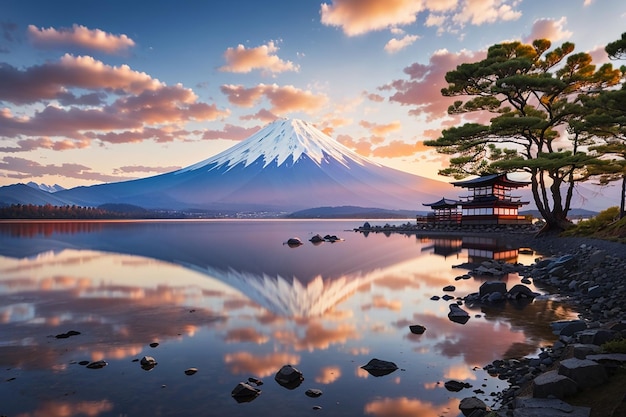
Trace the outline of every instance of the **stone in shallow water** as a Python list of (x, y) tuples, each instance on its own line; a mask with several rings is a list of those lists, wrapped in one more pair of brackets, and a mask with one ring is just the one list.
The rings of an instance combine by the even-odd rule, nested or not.
[(145, 356), (141, 358), (140, 363), (142, 369), (146, 370), (150, 370), (154, 368), (157, 364), (156, 360), (153, 357), (149, 356)]
[(198, 369), (193, 367), (192, 367), (185, 370), (184, 373), (189, 376), (193, 375), (198, 372)]
[(276, 373), (275, 378), (276, 382), (282, 386), (289, 389), (294, 389), (300, 385), (304, 379), (302, 374), (299, 370), (295, 368), (290, 365), (285, 365)]
[(305, 392), (305, 396), (306, 395), (313, 398), (318, 397), (322, 395), (322, 391), (318, 389), (309, 389)]
[(451, 380), (444, 383), (444, 387), (449, 391), (456, 392), (460, 391), (465, 388), (471, 388), (472, 386), (471, 384), (457, 381), (453, 380)]
[(411, 332), (414, 334), (422, 334), (424, 333), (426, 329), (425, 326), (421, 325), (410, 325), (409, 327)]
[(100, 369), (108, 365), (108, 363), (107, 362), (103, 360), (98, 360), (100, 361), (95, 361), (90, 363), (86, 365), (87, 368), (92, 369)]
[(244, 382), (240, 382), (231, 392), (231, 396), (239, 403), (245, 402), (249, 402), (255, 399), (262, 391), (256, 388), (255, 388)]
[(374, 358), (374, 359), (370, 360), (367, 364), (362, 366), (361, 368), (369, 372), (373, 376), (377, 377), (387, 375), (399, 369), (395, 363)]

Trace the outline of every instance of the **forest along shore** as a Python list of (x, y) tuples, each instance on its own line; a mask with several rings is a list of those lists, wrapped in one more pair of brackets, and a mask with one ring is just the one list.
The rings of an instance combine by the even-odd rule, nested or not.
[[(476, 227), (440, 226), (407, 224), (398, 226), (372, 226), (366, 223), (355, 231), (363, 233), (397, 233), (415, 235), (420, 237), (465, 236), (479, 236), (500, 237), (510, 248), (529, 248), (540, 255), (532, 265), (515, 265), (512, 271), (510, 264), (500, 263), (503, 270), (516, 272), (527, 280), (532, 279), (536, 285), (562, 298), (578, 312), (580, 320), (553, 323), (552, 327), (559, 339), (551, 346), (544, 346), (538, 358), (508, 358), (497, 360), (483, 367), (491, 374), (509, 382), (509, 388), (494, 395), (495, 399), (503, 408), (488, 414), (488, 407), (477, 398), (467, 398), (460, 404), (464, 415), (468, 415), (464, 406), (475, 407), (476, 416), (503, 416), (515, 409), (532, 408), (546, 416), (616, 416), (623, 411), (626, 388), (611, 374), (626, 363), (626, 354), (613, 355), (611, 359), (598, 357), (604, 342), (626, 339), (626, 244), (597, 239), (551, 235), (536, 237), (537, 229), (533, 226), (498, 226)], [(580, 404), (576, 397), (584, 394), (585, 390), (594, 389), (596, 383), (609, 396), (594, 404)], [(463, 298), (462, 303), (476, 302), (476, 293)], [(578, 406), (573, 407), (548, 397), (577, 402)], [(492, 261), (489, 266), (497, 268), (499, 261)], [(483, 298), (480, 302), (490, 302)]]

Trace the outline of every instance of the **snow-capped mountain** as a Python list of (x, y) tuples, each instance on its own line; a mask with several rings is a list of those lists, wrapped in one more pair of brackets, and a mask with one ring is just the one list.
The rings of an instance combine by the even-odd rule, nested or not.
[(51, 193), (53, 193), (59, 191), (66, 189), (65, 188), (57, 184), (51, 185), (43, 184), (39, 184), (31, 181), (26, 184), (28, 186), (35, 189), (45, 191)]
[(422, 203), (435, 201), (450, 193), (456, 194), (451, 185), (389, 168), (370, 161), (337, 142), (310, 124), (300, 120), (281, 119), (269, 124), (247, 139), (217, 155), (177, 171), (137, 180), (70, 189), (57, 192), (55, 196), (85, 206), (95, 206), (106, 203), (127, 203), (149, 208), (178, 209), (201, 209), (286, 212), (321, 206), (354, 206), (413, 210), (422, 209)]

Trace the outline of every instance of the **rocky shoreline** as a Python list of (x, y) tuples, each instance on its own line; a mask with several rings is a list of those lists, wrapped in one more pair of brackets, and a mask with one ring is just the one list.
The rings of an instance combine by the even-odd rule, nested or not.
[[(465, 398), (459, 407), (465, 416), (478, 417), (532, 417), (551, 416), (589, 417), (593, 413), (589, 407), (572, 407), (566, 402), (568, 397), (592, 386), (608, 383), (611, 372), (626, 362), (626, 355), (601, 355), (600, 345), (608, 341), (626, 338), (626, 245), (605, 240), (548, 235), (536, 237), (538, 229), (534, 226), (491, 226), (483, 227), (437, 226), (425, 224), (408, 224), (397, 226), (372, 226), (366, 223), (356, 231), (363, 233), (393, 233), (412, 234), (425, 237), (450, 236), (479, 236), (500, 237), (512, 248), (528, 248), (541, 255), (533, 265), (509, 264), (493, 261), (475, 267), (505, 272), (517, 272), (527, 283), (531, 280), (536, 285), (563, 299), (578, 312), (579, 320), (553, 323), (553, 329), (559, 338), (553, 345), (542, 347), (538, 357), (513, 358), (496, 360), (483, 368), (491, 375), (509, 383), (509, 387), (499, 393), (494, 393), (494, 399), (502, 406), (497, 410), (492, 410), (476, 397)], [(481, 297), (476, 292), (456, 301), (459, 305), (503, 302), (503, 297)], [(614, 399), (617, 404), (622, 403), (626, 387), (621, 398)]]

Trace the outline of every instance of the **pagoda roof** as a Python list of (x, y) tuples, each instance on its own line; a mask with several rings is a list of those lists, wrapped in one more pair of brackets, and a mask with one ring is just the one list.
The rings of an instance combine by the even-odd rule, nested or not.
[(459, 201), (450, 199), (443, 198), (433, 203), (423, 203), (424, 206), (428, 206), (433, 208), (437, 208), (454, 207), (458, 206), (460, 203)]
[(509, 179), (506, 173), (497, 174), (485, 175), (473, 179), (461, 181), (452, 182), (453, 185), (461, 187), (472, 188), (480, 186), (485, 186), (497, 184), (504, 186), (515, 188), (522, 187), (531, 183), (529, 182), (517, 181)]

